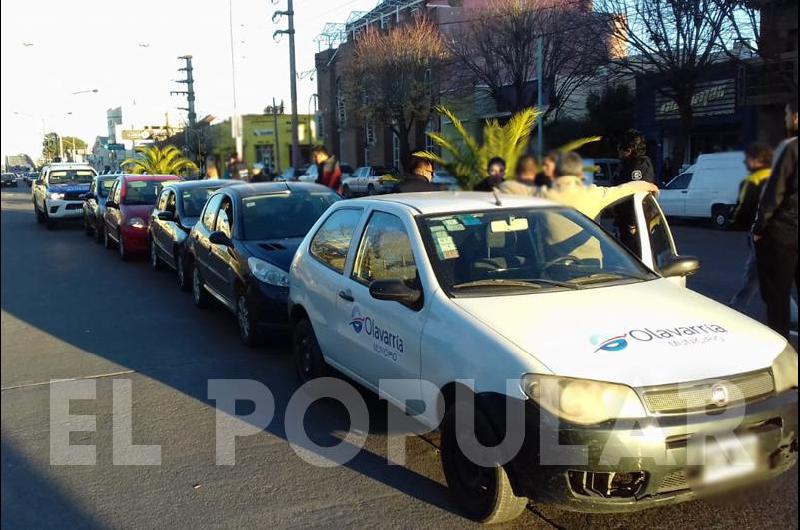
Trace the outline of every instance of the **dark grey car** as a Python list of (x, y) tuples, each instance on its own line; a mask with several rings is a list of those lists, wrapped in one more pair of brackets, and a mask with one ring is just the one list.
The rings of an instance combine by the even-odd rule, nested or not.
[(104, 218), (105, 208), (109, 192), (115, 181), (118, 175), (99, 175), (94, 178), (90, 186), (89, 192), (84, 195), (83, 212), (83, 220), (84, 230), (87, 236), (93, 237), (97, 243), (102, 243), (104, 239)]

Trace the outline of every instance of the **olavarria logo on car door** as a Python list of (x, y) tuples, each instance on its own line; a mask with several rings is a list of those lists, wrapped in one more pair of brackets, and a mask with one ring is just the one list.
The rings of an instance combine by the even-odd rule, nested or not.
[(361, 309), (356, 304), (351, 313), (351, 319), (349, 324), (356, 334), (361, 334), (363, 330), (365, 335), (373, 339), (373, 350), (377, 353), (396, 359), (397, 355), (403, 354), (404, 348), (403, 339), (398, 334), (383, 327), (378, 323), (369, 315), (362, 315)]

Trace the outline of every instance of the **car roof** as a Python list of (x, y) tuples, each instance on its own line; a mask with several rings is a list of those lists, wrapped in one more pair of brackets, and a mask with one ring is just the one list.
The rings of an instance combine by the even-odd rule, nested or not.
[(326, 191), (334, 192), (329, 188), (318, 184), (305, 182), (287, 182), (282, 182), (244, 183), (237, 183), (237, 184), (226, 188), (232, 194), (242, 198), (252, 196), (285, 191), (320, 191)]
[(182, 190), (198, 188), (218, 188), (230, 186), (238, 183), (238, 181), (223, 179), (205, 179), (201, 180), (197, 180), (174, 182), (164, 187), (173, 188), (177, 190)]
[(173, 175), (160, 175), (138, 174), (121, 174), (116, 177), (121, 177), (127, 180), (141, 181), (166, 180), (180, 180), (181, 177)]
[[(463, 192), (441, 191), (398, 194), (391, 194), (375, 197), (354, 199), (346, 202), (351, 204), (360, 203), (371, 203), (376, 206), (382, 203), (390, 203), (403, 205), (423, 215), (490, 210), (497, 208), (511, 208), (550, 207), (556, 203), (542, 199), (515, 195), (498, 195), (497, 199), (492, 192)], [(501, 204), (497, 204), (498, 197)]]
[(87, 163), (81, 163), (70, 162), (66, 163), (51, 163), (46, 166), (51, 169), (88, 169), (86, 168), (94, 169), (94, 167)]

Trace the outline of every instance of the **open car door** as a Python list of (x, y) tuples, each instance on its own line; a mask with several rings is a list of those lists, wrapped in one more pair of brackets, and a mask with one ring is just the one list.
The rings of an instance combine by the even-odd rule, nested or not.
[[(669, 277), (670, 281), (682, 287), (686, 287), (686, 277), (697, 269), (688, 270), (686, 275), (675, 275), (674, 269), (668, 272), (680, 257), (671, 231), (665, 216), (653, 194), (641, 192), (609, 207), (600, 214), (598, 221), (601, 225), (640, 258), (645, 265), (655, 272)], [(632, 219), (636, 226), (635, 238), (626, 242), (619, 236), (620, 228), (617, 218), (627, 218)]]

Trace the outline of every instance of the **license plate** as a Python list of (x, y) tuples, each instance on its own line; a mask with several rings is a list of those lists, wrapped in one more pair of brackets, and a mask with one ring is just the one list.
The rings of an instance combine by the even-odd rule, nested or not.
[(707, 439), (705, 445), (705, 456), (702, 474), (702, 479), (705, 484), (715, 484), (748, 475), (756, 471), (758, 452), (758, 438), (752, 434), (743, 434), (736, 436), (719, 437)]

